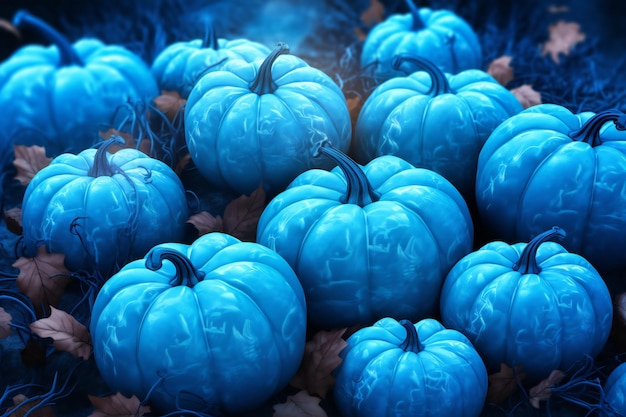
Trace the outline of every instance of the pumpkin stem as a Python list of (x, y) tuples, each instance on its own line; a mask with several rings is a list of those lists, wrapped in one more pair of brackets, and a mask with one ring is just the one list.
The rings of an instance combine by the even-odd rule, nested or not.
[(32, 15), (25, 10), (18, 10), (14, 16), (12, 23), (18, 30), (31, 30), (37, 33), (48, 41), (56, 46), (59, 52), (59, 59), (58, 66), (80, 65), (81, 67), (84, 64), (68, 40), (51, 26), (44, 21)]
[(424, 349), (424, 347), (420, 341), (417, 331), (413, 323), (408, 320), (404, 319), (399, 322), (406, 330), (406, 337), (399, 347), (407, 352), (411, 352), (418, 353)]
[(198, 283), (203, 280), (205, 276), (205, 272), (197, 269), (185, 255), (173, 249), (161, 247), (154, 247), (146, 256), (146, 260), (145, 265), (147, 269), (154, 271), (160, 269), (163, 265), (163, 260), (168, 260), (173, 264), (176, 270), (176, 275), (172, 283), (173, 286), (179, 286), (184, 285), (192, 288)]
[(419, 8), (414, 4), (412, 0), (406, 0), (406, 3), (409, 8), (410, 12), (412, 15), (413, 19), (413, 23), (411, 29), (413, 31), (418, 31), (424, 29), (425, 27), (424, 23), (421, 18), (419, 12)]
[(261, 65), (257, 74), (253, 81), (250, 84), (250, 90), (260, 95), (273, 93), (277, 88), (277, 86), (273, 80), (271, 68), (278, 56), (289, 53), (289, 48), (287, 44), (280, 42), (277, 46), (265, 59)]
[(344, 204), (355, 204), (363, 207), (376, 201), (380, 198), (380, 194), (375, 191), (368, 180), (366, 175), (358, 164), (344, 153), (334, 147), (330, 142), (326, 140), (320, 144), (318, 152), (332, 160), (337, 164), (344, 174), (347, 184), (347, 190), (340, 200)]
[(536, 256), (539, 246), (546, 241), (553, 241), (556, 239), (562, 240), (566, 235), (564, 230), (556, 226), (555, 227), (536, 236), (528, 243), (522, 252), (518, 261), (513, 265), (512, 269), (518, 271), (522, 274), (539, 274), (541, 270), (537, 263)]
[(114, 135), (103, 142), (97, 150), (94, 159), (93, 164), (86, 175), (93, 177), (108, 176), (112, 176), (120, 172), (120, 168), (114, 164), (110, 163), (107, 157), (108, 150), (113, 144), (124, 145), (125, 143), (124, 139), (119, 136)]
[[(400, 70), (403, 63), (409, 63), (426, 72), (429, 76), (431, 80), (431, 87), (427, 93), (436, 96), (443, 94), (455, 94), (451, 87), (445, 74), (440, 68), (431, 61), (422, 57), (402, 55), (395, 55), (392, 60), (392, 65), (395, 70)], [(411, 72), (402, 70), (408, 75)]]
[(594, 147), (601, 145), (602, 141), (600, 137), (600, 131), (606, 122), (613, 122), (618, 130), (622, 131), (626, 130), (626, 114), (617, 109), (610, 109), (598, 113), (593, 116), (579, 129), (569, 133), (569, 137), (576, 141), (580, 141), (585, 142)]
[(205, 35), (202, 43), (201, 48), (209, 48), (215, 50), (219, 49), (218, 41), (212, 19), (207, 23), (205, 30)]

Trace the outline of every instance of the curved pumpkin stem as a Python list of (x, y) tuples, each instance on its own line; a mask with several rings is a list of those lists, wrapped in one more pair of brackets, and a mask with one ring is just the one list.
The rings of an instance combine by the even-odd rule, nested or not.
[(163, 260), (168, 260), (173, 264), (176, 270), (176, 275), (171, 285), (178, 286), (184, 285), (192, 288), (198, 283), (203, 280), (206, 274), (202, 271), (198, 270), (185, 255), (173, 249), (160, 247), (154, 247), (146, 256), (146, 260), (145, 265), (147, 269), (154, 271), (160, 269), (163, 265)]
[(424, 349), (424, 347), (420, 341), (417, 331), (413, 323), (408, 320), (404, 319), (399, 322), (406, 330), (407, 334), (405, 339), (399, 347), (407, 352), (411, 352), (418, 353)]
[(84, 64), (69, 41), (55, 29), (44, 21), (32, 15), (28, 12), (24, 10), (19, 10), (14, 16), (12, 24), (20, 30), (32, 30), (56, 46), (59, 52), (59, 61), (58, 66), (80, 65), (81, 67)]
[(250, 90), (260, 95), (273, 93), (277, 88), (277, 86), (273, 80), (272, 75), (272, 66), (276, 60), (280, 55), (289, 53), (289, 48), (287, 44), (283, 43), (279, 43), (275, 49), (269, 54), (260, 66), (258, 73), (250, 85)]
[(395, 70), (399, 70), (404, 62), (409, 63), (419, 68), (428, 74), (431, 80), (431, 87), (427, 93), (436, 96), (443, 94), (455, 94), (451, 87), (445, 74), (440, 68), (431, 61), (422, 57), (402, 55), (395, 55), (392, 60), (392, 65)]
[(93, 164), (86, 175), (93, 177), (108, 176), (113, 176), (121, 171), (117, 165), (110, 163), (107, 157), (108, 150), (113, 144), (124, 145), (125, 143), (124, 139), (119, 136), (112, 136), (103, 142), (97, 150), (95, 155)]
[(202, 48), (209, 48), (215, 50), (219, 49), (218, 39), (215, 32), (214, 24), (212, 18), (206, 23), (205, 34), (201, 47)]
[(409, 8), (411, 14), (413, 19), (413, 23), (411, 29), (413, 31), (417, 31), (421, 30), (425, 28), (425, 25), (421, 18), (421, 17), (419, 13), (419, 8), (414, 4), (412, 0), (405, 0), (406, 3)]
[(542, 271), (537, 262), (536, 257), (539, 246), (546, 241), (553, 241), (557, 239), (562, 240), (566, 235), (564, 230), (556, 226), (551, 229), (538, 235), (528, 243), (522, 252), (518, 261), (513, 265), (512, 269), (521, 273), (522, 274), (538, 274)]
[(569, 137), (576, 141), (579, 141), (587, 143), (593, 147), (601, 145), (602, 141), (600, 138), (600, 129), (608, 122), (613, 122), (618, 130), (622, 131), (626, 130), (626, 114), (617, 109), (610, 109), (598, 113), (593, 116), (579, 129), (569, 133)]

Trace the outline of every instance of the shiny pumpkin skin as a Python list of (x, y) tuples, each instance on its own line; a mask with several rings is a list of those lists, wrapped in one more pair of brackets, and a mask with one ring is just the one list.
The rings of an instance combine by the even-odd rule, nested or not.
[(605, 400), (612, 410), (617, 413), (617, 416), (626, 415), (626, 363), (621, 363), (610, 373), (603, 387), (604, 391), (606, 395)]

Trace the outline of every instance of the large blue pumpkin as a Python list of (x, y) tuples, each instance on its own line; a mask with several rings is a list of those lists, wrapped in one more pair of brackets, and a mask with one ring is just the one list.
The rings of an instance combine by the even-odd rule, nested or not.
[(265, 59), (248, 63), (242, 60), (230, 60), (222, 69), (203, 76), (193, 88), (186, 105), (185, 116), (185, 135), (190, 155), (202, 175), (215, 187), (246, 195), (262, 185), (270, 196), (281, 191), (299, 174), (311, 168), (329, 167), (329, 162), (312, 158), (316, 149), (323, 140), (328, 140), (345, 152), (350, 146), (352, 127), (346, 100), (340, 88), (330, 77), (295, 56), (287, 55), (288, 47), (282, 43)]
[(576, 114), (565, 108), (554, 104), (544, 104), (531, 107), (508, 119), (495, 129), (481, 150), (478, 161), (476, 183), (476, 200), (481, 221), (487, 234), (494, 240), (515, 241), (526, 241), (556, 224), (568, 232), (563, 244), (569, 251), (582, 255), (603, 273), (626, 266), (626, 259), (623, 249), (626, 245), (626, 134), (626, 115), (616, 109), (598, 113), (587, 112)]
[(522, 366), (528, 382), (537, 382), (547, 377), (554, 370), (569, 371), (575, 367), (583, 365), (587, 355), (594, 357), (602, 350), (608, 338), (612, 323), (612, 299), (602, 278), (589, 262), (579, 255), (567, 251), (558, 243), (549, 241), (564, 237), (563, 230), (555, 227), (538, 235), (528, 243), (509, 244), (499, 241), (491, 242), (460, 260), (446, 277), (441, 296), (441, 315), (443, 324), (447, 327), (459, 330), (467, 336), (484, 360), (489, 372), (496, 372), (503, 362), (511, 367)]
[(414, 167), (402, 159), (392, 156), (382, 156), (362, 167), (336, 149), (325, 144), (320, 147), (320, 152), (335, 161), (338, 166), (331, 171), (312, 169), (297, 177), (284, 192), (272, 199), (262, 214), (258, 224), (257, 241), (279, 253), (294, 269), (303, 286), (306, 295), (310, 322), (317, 327), (336, 328), (358, 324), (367, 325), (383, 317), (406, 318), (416, 321), (436, 313), (443, 279), (454, 264), (471, 250), (473, 242), (473, 226), (466, 203), (456, 189), (440, 175), (431, 171)]
[(44, 146), (48, 156), (56, 156), (64, 152), (77, 153), (91, 146), (99, 139), (98, 132), (102, 126), (110, 122), (119, 106), (123, 106), (130, 100), (150, 100), (158, 94), (157, 86), (148, 66), (138, 56), (121, 46), (107, 45), (94, 38), (84, 38), (72, 44), (49, 25), (24, 11), (19, 11), (14, 18), (14, 25), (19, 28), (37, 31), (43, 37), (49, 40), (52, 45), (47, 47), (32, 45), (21, 48), (0, 65), (0, 106), (2, 113), (0, 120), (0, 131), (5, 132), (15, 144), (35, 145)]
[(156, 246), (142, 259), (131, 262), (104, 284), (93, 307), (90, 327), (96, 364), (103, 378), (110, 388), (127, 396), (136, 395), (160, 413), (171, 412), (178, 408), (214, 415), (233, 414), (257, 408), (275, 394), (284, 389), (299, 367), (304, 351), (306, 327), (306, 307), (301, 285), (290, 266), (274, 252), (258, 244), (239, 241), (233, 237), (219, 232), (202, 236), (190, 245), (168, 243)]

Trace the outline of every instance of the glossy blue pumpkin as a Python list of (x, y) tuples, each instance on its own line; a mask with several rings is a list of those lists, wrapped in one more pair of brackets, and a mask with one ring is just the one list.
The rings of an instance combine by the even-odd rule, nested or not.
[(117, 137), (107, 140), (97, 149), (88, 149), (76, 155), (67, 153), (56, 157), (49, 165), (38, 172), (27, 186), (22, 204), (23, 243), (28, 250), (36, 252), (36, 248), (44, 244), (50, 253), (64, 253), (66, 267), (72, 271), (85, 270), (93, 273), (95, 268), (104, 278), (109, 276), (129, 261), (142, 257), (156, 244), (183, 239), (188, 212), (185, 190), (176, 174), (169, 166), (134, 149), (122, 149), (113, 154), (106, 152), (111, 145), (122, 140)]
[(606, 395), (605, 401), (609, 405), (611, 410), (616, 413), (617, 416), (622, 416), (626, 415), (626, 363), (622, 363), (613, 370), (606, 381), (603, 388)]
[(481, 150), (478, 161), (476, 184), (476, 198), (479, 214), (486, 231), (494, 240), (515, 241), (527, 241), (555, 224), (567, 231), (563, 246), (569, 251), (582, 255), (603, 273), (626, 266), (626, 260), (623, 249), (626, 245), (626, 140), (626, 117), (621, 111), (611, 110), (595, 114), (591, 112), (576, 114), (561, 106), (548, 103), (531, 107), (508, 119), (495, 129)]
[(268, 195), (274, 195), (281, 191), (299, 174), (311, 168), (328, 168), (330, 163), (311, 157), (321, 141), (328, 140), (344, 151), (349, 150), (352, 128), (346, 100), (340, 88), (330, 77), (295, 56), (287, 55), (288, 47), (281, 43), (266, 59), (248, 63), (242, 60), (231, 60), (220, 70), (206, 75), (194, 86), (187, 102), (185, 114), (185, 135), (190, 155), (202, 175), (214, 186), (241, 194), (248, 194), (262, 185)]
[(602, 350), (608, 338), (612, 323), (612, 299), (602, 278), (589, 262), (579, 255), (566, 251), (560, 244), (548, 241), (564, 237), (564, 231), (556, 227), (538, 235), (528, 243), (509, 244), (498, 241), (491, 242), (460, 260), (446, 277), (441, 296), (441, 322), (447, 327), (459, 330), (466, 335), (483, 358), (489, 372), (496, 372), (502, 362), (513, 368), (520, 364), (528, 382), (537, 382), (547, 377), (554, 370), (569, 370), (583, 365), (587, 354), (593, 358)]
[(442, 175), (454, 185), (468, 201), (474, 201), (476, 167), (479, 153), (484, 143), (496, 127), (505, 120), (523, 110), (522, 105), (510, 91), (503, 87), (490, 75), (478, 69), (467, 70), (455, 75), (443, 72), (427, 59), (399, 56), (394, 59), (394, 69), (410, 64), (421, 69), (404, 77), (396, 77), (379, 85), (366, 100), (359, 115), (355, 129), (355, 139), (352, 152), (357, 162), (365, 163), (378, 156), (389, 154), (403, 158), (414, 166), (430, 169)]
[(206, 38), (193, 40), (185, 42), (176, 42), (168, 46), (159, 53), (152, 64), (151, 70), (161, 90), (174, 91), (178, 92), (181, 97), (186, 99), (195, 83), (205, 72), (219, 69), (229, 59), (242, 59), (248, 62), (264, 58), (272, 51), (263, 44), (245, 39), (232, 39), (216, 38), (212, 25)]
[(15, 14), (13, 24), (18, 28), (36, 31), (51, 42), (51, 46), (28, 45), (20, 49), (0, 65), (0, 106), (2, 113), (0, 120), (0, 131), (6, 132), (15, 144), (44, 146), (48, 156), (53, 157), (65, 152), (77, 153), (91, 146), (100, 139), (98, 132), (102, 125), (110, 122), (118, 107), (124, 105), (130, 100), (150, 100), (158, 94), (157, 86), (148, 66), (138, 56), (121, 46), (107, 45), (96, 39), (84, 38), (72, 44), (60, 34), (42, 21), (24, 11)]
[(190, 245), (170, 243), (156, 246), (142, 259), (131, 262), (105, 283), (94, 304), (90, 326), (96, 364), (102, 376), (111, 389), (128, 396), (135, 395), (144, 400), (149, 393), (148, 403), (154, 411), (162, 413), (171, 412), (178, 408), (218, 415), (255, 409), (285, 387), (299, 367), (304, 351), (306, 327), (306, 307), (302, 287), (290, 266), (274, 252), (258, 244), (240, 241), (223, 233), (211, 233), (202, 236)]
[(443, 279), (456, 262), (471, 251), (473, 242), (473, 226), (466, 203), (456, 189), (440, 175), (428, 170), (415, 168), (407, 162), (394, 156), (382, 156), (362, 167), (333, 147), (323, 144), (318, 151), (339, 165), (331, 171), (310, 170), (297, 177), (284, 192), (272, 199), (262, 214), (257, 228), (257, 242), (277, 251), (294, 269), (303, 286), (306, 296), (310, 323), (321, 328), (349, 327), (357, 324), (368, 325), (383, 317), (421, 319), (436, 313)]
[(398, 76), (405, 75), (402, 71), (393, 68), (392, 62), (394, 57), (400, 55), (427, 58), (444, 71), (454, 74), (464, 70), (482, 68), (482, 49), (478, 37), (470, 25), (462, 18), (450, 10), (433, 10), (426, 7), (420, 8), (416, 7), (412, 0), (405, 0), (411, 12), (407, 14), (394, 14), (375, 26), (368, 34), (364, 42), (360, 59), (362, 68), (374, 75), (379, 82)]
[(478, 417), (483, 409), (488, 387), (488, 376), (481, 358), (467, 338), (458, 331), (446, 329), (436, 320), (426, 319), (414, 324), (407, 320), (396, 321), (390, 318), (384, 318), (371, 326), (359, 330), (348, 338), (348, 346), (340, 353), (343, 360), (336, 372), (336, 381), (334, 389), (335, 402), (343, 417), (377, 417), (391, 415), (398, 417)]

